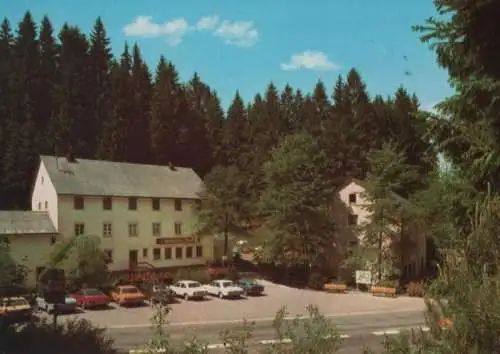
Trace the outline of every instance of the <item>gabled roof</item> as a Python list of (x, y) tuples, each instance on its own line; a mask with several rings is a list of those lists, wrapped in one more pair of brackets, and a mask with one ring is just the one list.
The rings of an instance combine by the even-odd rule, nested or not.
[(57, 232), (49, 216), (46, 212), (24, 211), (0, 211), (0, 235), (33, 234), (56, 234)]
[(197, 199), (202, 187), (202, 181), (192, 168), (183, 168), (154, 165), (139, 164), (83, 159), (77, 159), (69, 163), (66, 157), (47, 156), (43, 155), (41, 159), (58, 194), (67, 195), (106, 196), (141, 197), (174, 198)]

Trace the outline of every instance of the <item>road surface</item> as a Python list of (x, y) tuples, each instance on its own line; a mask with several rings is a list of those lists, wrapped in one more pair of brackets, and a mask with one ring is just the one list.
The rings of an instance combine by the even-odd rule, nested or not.
[[(340, 316), (330, 318), (336, 325), (343, 341), (340, 353), (347, 354), (362, 353), (363, 347), (367, 346), (376, 351), (382, 350), (381, 343), (385, 335), (395, 335), (404, 330), (422, 327), (425, 331), (423, 313), (418, 310), (375, 314)], [(241, 323), (236, 323), (232, 321), (211, 323), (207, 321), (206, 323), (188, 324), (172, 324), (167, 326), (173, 345), (182, 345), (186, 339), (194, 337), (206, 344), (215, 353), (220, 352), (224, 345), (220, 333), (226, 330), (233, 330), (241, 327)], [(151, 335), (153, 331), (149, 328), (128, 326), (123, 328), (109, 328), (108, 333), (115, 341), (115, 345), (122, 353), (128, 353), (132, 350), (142, 347)], [(254, 323), (253, 337), (248, 341), (257, 354), (258, 348), (267, 345), (271, 345), (276, 337), (271, 320), (263, 320)]]

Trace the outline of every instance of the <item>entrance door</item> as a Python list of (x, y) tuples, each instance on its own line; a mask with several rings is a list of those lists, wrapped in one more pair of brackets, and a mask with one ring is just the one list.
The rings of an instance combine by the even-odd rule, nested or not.
[(137, 266), (138, 260), (138, 251), (136, 250), (130, 250), (129, 253), (129, 266), (130, 268), (134, 268)]

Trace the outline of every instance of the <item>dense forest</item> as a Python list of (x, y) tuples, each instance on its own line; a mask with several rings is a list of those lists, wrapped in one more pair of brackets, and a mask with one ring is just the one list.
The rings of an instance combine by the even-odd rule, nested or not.
[[(281, 90), (271, 83), (250, 102), (244, 102), (237, 91), (226, 113), (222, 108), (217, 93), (195, 73), (189, 81), (182, 83), (174, 64), (164, 57), (160, 57), (156, 68), (149, 68), (142, 58), (139, 46), (126, 44), (120, 57), (113, 56), (103, 22), (98, 17), (90, 34), (83, 33), (78, 27), (65, 23), (57, 34), (47, 16), (38, 24), (28, 11), (16, 27), (7, 19), (3, 20), (0, 31), (0, 209), (29, 209), (29, 196), (39, 154), (64, 155), (70, 148), (76, 157), (142, 163), (169, 164), (192, 167), (203, 177), (216, 166), (232, 167), (242, 184), (240, 190), (256, 196), (262, 184), (262, 165), (281, 137), (298, 132), (306, 132), (314, 137), (327, 157), (328, 177), (335, 186), (349, 177), (364, 178), (368, 170), (367, 154), (389, 140), (404, 152), (405, 163), (416, 167), (422, 176), (435, 168), (435, 154), (426, 138), (427, 122), (424, 114), (420, 114), (418, 98), (400, 87), (392, 97), (370, 96), (359, 72), (354, 68), (330, 86), (319, 80), (310, 94), (287, 85)], [(399, 191), (404, 194), (418, 187), (414, 182)]]

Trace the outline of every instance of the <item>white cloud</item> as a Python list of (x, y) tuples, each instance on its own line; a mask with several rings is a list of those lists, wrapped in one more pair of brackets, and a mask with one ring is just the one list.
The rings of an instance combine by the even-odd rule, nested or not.
[(254, 26), (252, 21), (236, 21), (232, 22), (226, 20), (221, 23), (219, 27), (215, 30), (214, 35), (223, 38), (227, 44), (231, 44), (240, 47), (250, 47), (258, 41), (259, 37), (259, 32)]
[(176, 46), (182, 42), (185, 36), (191, 29), (187, 21), (183, 18), (174, 19), (170, 21), (161, 24), (153, 22), (151, 16), (137, 16), (133, 22), (124, 26), (123, 30), (126, 36), (141, 37), (145, 38), (150, 37), (165, 37), (168, 43), (172, 46)]
[(330, 70), (336, 70), (340, 68), (340, 66), (330, 61), (327, 56), (324, 52), (314, 51), (304, 51), (303, 53), (292, 55), (288, 63), (283, 63), (280, 65), (281, 69), (286, 71), (303, 69), (312, 70), (319, 70), (323, 71)]
[(199, 30), (213, 30), (216, 28), (220, 21), (218, 16), (214, 15), (212, 16), (205, 16), (200, 18), (196, 24), (196, 29)]

